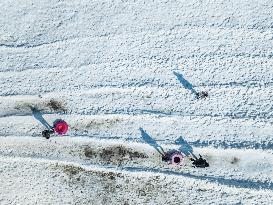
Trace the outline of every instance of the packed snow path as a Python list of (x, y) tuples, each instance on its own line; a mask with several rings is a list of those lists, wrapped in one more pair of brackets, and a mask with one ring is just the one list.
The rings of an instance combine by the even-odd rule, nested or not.
[[(22, 1), (7, 0), (0, 2), (0, 173), (0, 204), (195, 204), (271, 204), (273, 195), (273, 29), (273, 1), (224, 0), (202, 1), (191, 0), (171, 1), (97, 1), (83, 0), (55, 1), (51, 0), (39, 1), (32, 0)], [(166, 150), (175, 148), (192, 149), (194, 153), (203, 155), (212, 166), (204, 169), (186, 168), (173, 168), (162, 162), (159, 153), (145, 140), (145, 136), (155, 140)], [(41, 116), (50, 124), (61, 117), (71, 125), (67, 136), (43, 139), (40, 132), (45, 129), (41, 121)], [(202, 91), (208, 92), (208, 98), (197, 98), (196, 93)], [(39, 110), (38, 114), (33, 113), (33, 108)]]

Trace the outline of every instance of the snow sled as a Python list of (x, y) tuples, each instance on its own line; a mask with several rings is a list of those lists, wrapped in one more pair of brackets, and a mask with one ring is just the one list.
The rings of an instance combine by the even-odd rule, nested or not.
[[(170, 165), (175, 166), (182, 166), (186, 165), (185, 160), (185, 159), (187, 156), (183, 153), (177, 150), (171, 150), (163, 154), (162, 156), (162, 160), (166, 162)], [(192, 161), (192, 166), (198, 168), (204, 168), (209, 167), (209, 163), (199, 154), (199, 158), (192, 154), (193, 157), (188, 158)]]
[(51, 134), (56, 133), (54, 134), (61, 135), (65, 135), (67, 132), (69, 127), (67, 123), (63, 120), (59, 119), (57, 120), (53, 123), (53, 127), (49, 130), (45, 130), (42, 132), (42, 136), (46, 138), (47, 139), (49, 139)]
[(66, 134), (67, 130), (68, 132), (68, 124), (63, 120), (58, 120), (54, 122), (53, 128), (56, 134), (57, 133), (58, 135), (62, 135)]
[(184, 165), (183, 161), (184, 163), (184, 156), (185, 158), (184, 154), (176, 150), (172, 150), (168, 152), (163, 155), (162, 158), (163, 161), (168, 162), (168, 164), (175, 166), (182, 166)]

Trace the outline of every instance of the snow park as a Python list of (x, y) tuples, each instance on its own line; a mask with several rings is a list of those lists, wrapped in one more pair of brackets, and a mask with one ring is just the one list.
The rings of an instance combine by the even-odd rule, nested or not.
[(273, 0), (23, 0), (0, 0), (0, 205), (165, 205), (230, 205), (240, 204), (249, 205), (273, 205)]

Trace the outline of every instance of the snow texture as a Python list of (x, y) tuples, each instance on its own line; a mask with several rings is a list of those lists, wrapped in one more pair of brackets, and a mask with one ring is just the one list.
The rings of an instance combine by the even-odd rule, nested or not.
[[(273, 0), (141, 0), (137, 1), (129, 0), (42, 0), (2, 0), (0, 4), (0, 190), (0, 204), (109, 204), (113, 205), (152, 204), (273, 204), (273, 47)], [(201, 154), (210, 164), (209, 168), (173, 167), (163, 162), (155, 147), (158, 143), (164, 150), (177, 149), (187, 154)], [(40, 133), (57, 119), (64, 119), (70, 126), (69, 132), (63, 137), (54, 136), (47, 141)], [(201, 96), (200, 92), (207, 92), (207, 97)]]

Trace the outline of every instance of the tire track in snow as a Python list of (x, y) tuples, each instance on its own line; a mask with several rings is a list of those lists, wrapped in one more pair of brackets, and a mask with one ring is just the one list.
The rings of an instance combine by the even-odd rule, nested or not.
[[(272, 134), (272, 122), (252, 120), (208, 117), (192, 117), (176, 116), (168, 117), (145, 115), (138, 115), (134, 116), (128, 115), (97, 115), (91, 116), (50, 114), (52, 115), (44, 115), (44, 117), (51, 125), (56, 118), (62, 118), (69, 122), (70, 127), (69, 136), (97, 138), (107, 138), (122, 139), (132, 141), (137, 141), (141, 140), (139, 128), (142, 127), (156, 140), (166, 144), (175, 142), (181, 136), (186, 139), (189, 143), (197, 147), (204, 147), (241, 148), (266, 149), (271, 150), (273, 141)], [(11, 117), (0, 118), (0, 136), (27, 135), (37, 137), (41, 137), (41, 131), (45, 129), (39, 121), (32, 116), (15, 116)]]
[[(128, 59), (132, 62), (137, 60), (142, 66), (146, 65), (140, 62), (147, 60), (160, 64), (166, 64), (168, 67), (182, 58), (200, 57), (205, 58), (220, 58), (254, 57), (261, 57), (265, 60), (272, 58), (271, 47), (271, 43), (265, 43), (265, 39), (270, 42), (272, 41), (270, 33), (263, 33), (262, 37), (254, 35), (250, 35), (249, 31), (244, 33), (217, 31), (213, 30), (208, 34), (199, 30), (188, 29), (182, 38), (179, 31), (173, 34), (170, 31), (162, 32), (157, 35), (145, 35), (145, 39), (141, 33), (137, 38), (135, 34), (128, 35), (124, 37), (128, 42), (124, 45), (123, 39), (117, 36), (98, 37), (95, 42), (89, 39), (75, 40), (69, 43), (64, 42), (50, 45), (45, 49), (34, 49), (31, 53), (27, 50), (13, 54), (12, 50), (9, 52), (4, 52), (2, 59), (12, 59), (10, 60), (5, 60), (3, 64), (0, 63), (0, 68), (7, 70), (20, 70), (38, 67), (54, 67), (63, 68), (69, 66), (76, 68), (83, 64), (96, 64), (121, 60)], [(20, 65), (14, 62), (23, 62)], [(226, 42), (224, 45), (222, 40)], [(149, 51), (146, 50), (150, 47)], [(157, 46), (159, 43), (161, 46)]]
[[(148, 114), (166, 116), (199, 116), (226, 117), (234, 119), (242, 118), (245, 119), (265, 119), (269, 120), (273, 117), (273, 112), (271, 103), (273, 94), (271, 88), (239, 88), (235, 89), (225, 88), (212, 88), (208, 90), (209, 97), (205, 99), (196, 99), (195, 95), (191, 94), (186, 89), (164, 88), (149, 88), (145, 87), (135, 88), (105, 88), (94, 89), (87, 91), (83, 91), (63, 93), (56, 92), (38, 96), (12, 96), (0, 97), (0, 116), (24, 115), (28, 115), (32, 113), (30, 108), (34, 107), (44, 113), (62, 113), (84, 115), (115, 114), (128, 114), (133, 115)], [(50, 102), (54, 102), (56, 108), (52, 107)], [(60, 110), (57, 106), (57, 105), (61, 106)], [(101, 101), (98, 103), (98, 98)]]
[[(272, 3), (265, 0), (253, 3), (245, 1), (210, 1), (134, 2), (106, 1), (86, 1), (78, 2), (59, 2), (47, 1), (38, 3), (5, 1), (1, 2), (0, 10), (4, 17), (0, 19), (3, 31), (0, 35), (0, 45), (18, 45), (22, 48), (1, 48), (0, 65), (0, 96), (18, 95), (10, 98), (0, 97), (0, 116), (11, 116), (0, 118), (0, 132), (9, 138), (2, 138), (0, 147), (9, 157), (2, 157), (0, 177), (3, 188), (0, 192), (0, 197), (8, 203), (25, 203), (26, 198), (32, 199), (34, 203), (43, 203), (45, 189), (51, 204), (68, 204), (58, 199), (70, 200), (82, 204), (89, 199), (107, 199), (102, 204), (124, 202), (128, 199), (138, 199), (137, 203), (141, 204), (158, 202), (163, 204), (180, 203), (193, 204), (210, 202), (215, 204), (224, 203), (269, 204), (272, 199), (272, 110), (272, 41), (272, 14), (270, 10)], [(75, 145), (77, 136), (87, 136), (97, 138), (117, 137), (134, 140), (140, 138), (138, 127), (143, 127), (151, 136), (165, 144), (181, 136), (191, 140), (192, 145), (210, 147), (199, 149), (204, 154), (210, 153), (212, 169), (184, 172), (180, 173), (171, 169), (164, 170), (159, 166), (130, 166), (122, 160), (124, 170), (120, 170), (126, 179), (119, 178), (111, 184), (103, 174), (98, 177), (86, 172), (89, 168), (93, 170), (98, 169), (98, 162), (90, 167), (86, 164), (78, 162), (76, 155), (83, 152), (82, 148)], [(45, 118), (51, 122), (59, 116), (71, 122), (71, 132), (67, 138), (72, 141), (70, 146), (62, 143), (58, 145), (37, 137), (27, 139), (21, 135), (38, 136), (43, 128), (31, 115), (29, 109), (33, 104), (46, 113)], [(194, 89), (209, 90), (209, 99), (197, 101), (181, 85), (187, 80)], [(58, 98), (65, 106), (66, 110), (60, 110), (48, 105), (51, 98), (43, 100), (30, 95), (49, 93), (47, 97)], [(58, 170), (47, 169), (52, 165), (50, 158), (54, 155), (55, 163), (61, 164)], [(110, 163), (111, 167), (101, 166), (100, 169), (117, 173), (117, 167)], [(142, 189), (148, 182), (146, 175), (165, 175), (161, 179), (152, 178), (148, 185)], [(268, 151), (243, 149), (253, 145), (255, 149), (260, 145)], [(230, 144), (240, 149), (221, 150), (218, 146), (226, 147)], [(173, 75), (173, 71), (179, 71), (182, 83)], [(71, 169), (63, 178), (66, 162)], [(241, 157), (237, 163), (230, 161), (233, 156)], [(142, 196), (134, 193), (148, 189)], [(43, 161), (37, 156), (37, 152), (47, 159)], [(50, 44), (31, 48), (24, 48), (46, 43)], [(16, 29), (10, 26), (10, 21), (17, 25)], [(67, 92), (68, 96), (57, 94), (58, 92)], [(14, 134), (22, 137), (8, 139)], [(120, 114), (114, 117), (107, 115), (112, 113)], [(22, 157), (26, 155), (32, 156), (27, 160)], [(105, 140), (103, 146), (108, 144), (110, 140)], [(65, 41), (49, 43), (60, 39)], [(103, 91), (91, 90), (96, 87)], [(72, 145), (74, 153), (69, 153)], [(54, 151), (54, 145), (59, 147)], [(216, 145), (218, 149), (210, 148)], [(70, 164), (74, 160), (77, 164)], [(143, 160), (139, 164), (148, 162)], [(12, 159), (15, 154), (18, 158)], [(61, 157), (68, 159), (62, 161)], [(80, 38), (86, 35), (90, 37)], [(19, 114), (24, 116), (12, 116)]]
[[(66, 68), (63, 71), (58, 68), (51, 68), (42, 72), (34, 70), (28, 71), (23, 71), (19, 73), (14, 72), (4, 73), (0, 73), (0, 80), (2, 83), (0, 95), (15, 95), (48, 93), (56, 90), (63, 91), (72, 90), (77, 91), (103, 87), (139, 87), (143, 86), (152, 87), (179, 88), (184, 89), (183, 85), (183, 81), (188, 81), (195, 89), (201, 89), (219, 87), (233, 88), (246, 87), (252, 88), (259, 87), (272, 87), (272, 83), (273, 76), (272, 69), (273, 61), (263, 61), (247, 59), (243, 58), (237, 61), (230, 59), (223, 62), (220, 60), (208, 60), (204, 62), (197, 58), (195, 59), (182, 61), (176, 65), (177, 69), (167, 69), (162, 65), (157, 65), (154, 63), (144, 66), (139, 66), (125, 65), (121, 63), (111, 63), (100, 65), (94, 65), (82, 66), (76, 70), (72, 67)], [(104, 71), (111, 66), (111, 72)], [(222, 76), (223, 70), (229, 75)], [(34, 74), (35, 78), (32, 77)]]
[[(121, 172), (121, 173), (126, 172), (132, 174), (141, 172), (153, 174), (161, 174), (179, 177), (183, 177), (200, 180), (231, 187), (253, 189), (260, 190), (262, 189), (273, 190), (273, 184), (269, 182), (265, 181), (261, 179), (255, 179), (258, 181), (253, 181), (253, 179), (245, 179), (237, 178), (236, 174), (220, 173), (224, 171), (216, 168), (212, 172), (212, 169), (207, 170), (191, 168), (187, 168), (173, 169), (170, 167), (166, 166), (159, 168), (153, 168), (153, 165), (151, 164), (139, 166), (129, 166), (125, 164), (116, 165), (110, 164), (103, 164), (93, 163), (94, 161), (80, 161), (75, 161), (75, 152), (73, 157), (67, 158), (61, 158), (56, 155), (58, 151), (49, 157), (41, 157), (36, 151), (37, 156), (32, 156), (35, 152), (33, 149), (28, 152), (32, 151), (32, 155), (28, 155), (27, 153), (20, 154), (20, 156), (16, 155), (10, 156), (3, 155), (2, 151), (0, 161), (10, 161), (31, 162), (42, 163), (63, 164), (67, 165), (68, 164), (73, 166), (80, 167), (87, 171), (91, 170)], [(211, 156), (207, 153), (206, 157), (208, 157), (212, 160), (220, 161), (224, 154), (221, 155), (218, 159)], [(239, 162), (236, 167), (238, 175), (243, 171), (240, 168), (240, 163), (244, 165), (244, 162)], [(102, 143), (106, 143), (105, 147), (111, 147), (111, 141), (110, 145), (107, 145), (107, 140)], [(14, 144), (11, 149), (14, 149), (9, 153), (15, 153)], [(222, 160), (222, 166), (227, 166), (223, 163), (229, 163)], [(73, 147), (70, 153), (73, 153), (76, 149)], [(254, 158), (252, 164), (257, 163)], [(260, 175), (266, 175), (266, 173), (261, 172)], [(212, 161), (212, 167), (216, 163)], [(74, 159), (71, 161), (66, 161), (70, 159)], [(207, 172), (207, 175), (202, 175)], [(242, 155), (243, 161), (245, 160)], [(116, 141), (114, 144), (118, 144)], [(229, 152), (228, 150), (223, 152)], [(40, 149), (42, 148), (40, 144)], [(271, 159), (273, 157), (270, 155)], [(268, 158), (268, 163), (270, 160)], [(246, 178), (248, 176), (243, 176)]]
[[(220, 200), (225, 203), (234, 202), (234, 198), (241, 197), (246, 198), (245, 202), (255, 197), (255, 202), (265, 203), (270, 201), (272, 191), (268, 189), (254, 189), (232, 186), (234, 185), (223, 184), (218, 182), (199, 179), (189, 176), (185, 176), (173, 175), (169, 173), (154, 173), (153, 170), (147, 171), (138, 170), (139, 172), (128, 170), (118, 170), (104, 167), (85, 166), (77, 163), (63, 162), (55, 162), (44, 160), (24, 159), (18, 158), (13, 160), (2, 159), (1, 162), (6, 168), (9, 168), (10, 172), (1, 172), (1, 176), (5, 178), (8, 176), (14, 178), (15, 180), (19, 177), (24, 177), (31, 178), (31, 182), (46, 180), (53, 187), (55, 191), (61, 189), (57, 187), (60, 187), (72, 192), (66, 197), (71, 197), (74, 192), (78, 193), (74, 196), (82, 202), (87, 197), (100, 197), (104, 197), (105, 192), (100, 192), (102, 185), (112, 188), (114, 184), (116, 189), (111, 190), (115, 193), (110, 192), (106, 194), (111, 196), (109, 202), (113, 203), (117, 200), (116, 197), (122, 196), (119, 201), (127, 200), (135, 193), (134, 199), (139, 196), (141, 201), (143, 195), (136, 195), (140, 190), (147, 190), (140, 193), (146, 193), (152, 195), (161, 192), (160, 196), (156, 196), (157, 201), (169, 198), (165, 194), (171, 188), (177, 187), (178, 192), (173, 192), (179, 203), (188, 202), (200, 202), (200, 191), (209, 198), (214, 198), (220, 191), (219, 198), (221, 195), (221, 190), (225, 192), (225, 198)], [(94, 191), (89, 194), (88, 190), (93, 190), (94, 185), (101, 194), (98, 196), (93, 196)], [(29, 176), (28, 172), (30, 167), (38, 172)], [(19, 187), (13, 185), (11, 193), (20, 188), (24, 188), (23, 184)], [(49, 193), (45, 187), (41, 187), (40, 194)], [(151, 189), (147, 189), (152, 181), (157, 183)], [(10, 190), (4, 190), (2, 194), (9, 196)], [(122, 184), (126, 184), (126, 180), (128, 185), (121, 188), (115, 186)], [(22, 172), (16, 172), (16, 167), (20, 167)], [(35, 183), (28, 183), (28, 186), (35, 187)], [(238, 188), (240, 191), (240, 195), (236, 194)], [(179, 197), (182, 193), (183, 202)], [(80, 186), (84, 179), (84, 186)], [(61, 192), (61, 199), (65, 193)], [(70, 183), (76, 180), (77, 183)], [(186, 189), (187, 194), (183, 194)], [(51, 180), (55, 180), (53, 184)], [(179, 186), (183, 183), (183, 187)], [(65, 203), (63, 201), (59, 203)], [(35, 193), (37, 194), (37, 189)]]
[[(111, 31), (113, 32), (108, 35), (104, 36), (102, 35), (92, 36), (88, 36), (84, 35), (75, 37), (59, 38), (57, 40), (47, 41), (43, 41), (39, 43), (34, 44), (31, 42), (16, 44), (16, 42), (12, 43), (4, 43), (0, 44), (0, 48), (14, 49), (16, 50), (22, 48), (24, 51), (24, 49), (29, 50), (34, 49), (38, 47), (42, 47), (46, 45), (50, 45), (58, 43), (65, 43), (73, 41), (78, 41), (84, 39), (92, 39), (94, 40), (98, 38), (98, 37), (102, 38), (112, 36), (118, 36), (120, 37), (124, 35), (121, 30), (117, 30), (115, 31)], [(265, 34), (263, 34), (264, 30), (262, 31), (255, 29), (251, 28), (229, 27), (222, 27), (220, 28), (214, 25), (202, 26), (191, 24), (193, 25), (187, 24), (177, 24), (170, 28), (169, 30), (176, 33), (181, 32), (186, 32), (183, 30), (188, 29), (195, 29), (195, 30), (199, 29), (203, 31), (204, 29), (209, 30), (219, 30), (219, 32), (239, 32), (244, 33), (249, 32), (254, 33), (255, 36), (259, 36), (259, 38), (263, 38)], [(137, 35), (141, 36), (144, 34), (146, 34), (152, 30), (148, 29), (144, 27), (141, 31), (136, 31), (131, 34), (131, 37)], [(167, 29), (162, 28), (149, 35), (154, 35), (158, 33), (159, 35), (167, 31), (165, 30)], [(143, 30), (143, 29), (147, 29), (148, 30)], [(120, 32), (122, 33), (117, 33)]]

